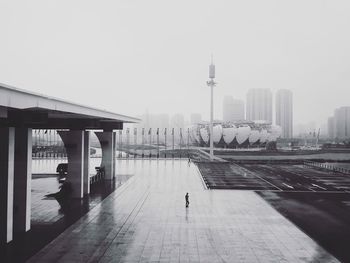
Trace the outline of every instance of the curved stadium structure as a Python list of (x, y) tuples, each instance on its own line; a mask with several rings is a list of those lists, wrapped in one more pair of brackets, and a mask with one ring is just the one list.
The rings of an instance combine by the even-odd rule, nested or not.
[[(244, 148), (252, 146), (257, 147), (264, 147), (267, 143), (276, 141), (281, 135), (281, 127), (262, 122), (241, 121), (239, 122), (215, 122), (213, 129), (213, 140), (215, 147), (230, 148)], [(209, 123), (201, 123), (190, 126), (190, 137), (193, 144), (200, 146), (208, 146), (210, 140)]]

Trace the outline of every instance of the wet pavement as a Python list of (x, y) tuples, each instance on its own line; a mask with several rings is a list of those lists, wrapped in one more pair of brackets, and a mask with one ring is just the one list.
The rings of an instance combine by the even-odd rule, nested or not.
[(350, 239), (350, 194), (346, 193), (309, 192), (279, 192), (263, 191), (258, 193), (276, 209), (283, 215), (290, 220), (327, 250), (343, 262), (350, 262), (350, 253), (349, 249)]
[(350, 228), (348, 222), (350, 222), (350, 175), (319, 168), (306, 167), (302, 165), (264, 164), (218, 164), (199, 163), (199, 167), (209, 188), (216, 189), (238, 189), (253, 190), (261, 196), (283, 215), (290, 220), (317, 242), (339, 259), (344, 262), (350, 262), (350, 252), (348, 248), (350, 243)]
[(62, 209), (54, 197), (46, 197), (47, 194), (55, 193), (59, 191), (59, 183), (57, 177), (38, 178), (32, 180), (32, 190), (31, 223), (34, 228), (37, 225), (49, 225), (58, 221), (70, 214), (70, 210), (79, 209), (83, 211), (88, 211), (99, 203), (112, 192), (128, 180), (133, 174), (117, 174), (116, 179), (110, 183), (99, 182), (91, 185), (91, 192), (88, 198), (86, 197), (82, 200), (71, 200), (71, 206), (73, 207), (66, 209)]
[[(279, 213), (254, 191), (228, 190), (206, 190), (197, 167), (184, 161), (130, 161), (123, 169), (134, 175), (129, 181), (112, 193), (32, 258), (28, 262), (337, 262), (337, 260), (297, 227)], [(186, 209), (184, 196), (187, 191), (190, 196), (190, 206)]]
[(103, 200), (110, 194), (133, 176), (126, 171), (120, 170), (115, 181), (108, 183), (101, 182), (91, 185), (91, 195), (81, 200), (71, 200), (69, 206), (62, 209), (56, 200), (52, 197), (45, 197), (46, 194), (57, 192), (60, 188), (57, 176), (43, 174), (36, 176), (32, 180), (32, 193), (31, 197), (32, 201), (31, 212), (31, 230), (23, 235), (16, 235), (13, 241), (8, 245), (0, 247), (0, 262), (23, 262), (36, 253), (60, 234)]

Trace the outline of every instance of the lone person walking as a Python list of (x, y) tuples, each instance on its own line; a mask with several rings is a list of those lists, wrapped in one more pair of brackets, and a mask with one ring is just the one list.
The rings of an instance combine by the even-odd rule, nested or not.
[(186, 203), (186, 207), (190, 206), (189, 205), (189, 195), (190, 194), (186, 193), (185, 198)]

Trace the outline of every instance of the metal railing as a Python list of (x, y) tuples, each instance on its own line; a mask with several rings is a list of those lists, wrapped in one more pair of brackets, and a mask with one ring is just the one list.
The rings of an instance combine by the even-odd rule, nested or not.
[(346, 174), (350, 174), (350, 169), (329, 164), (330, 163), (323, 163), (311, 161), (304, 161), (304, 166), (315, 167), (325, 169), (330, 171), (343, 173)]

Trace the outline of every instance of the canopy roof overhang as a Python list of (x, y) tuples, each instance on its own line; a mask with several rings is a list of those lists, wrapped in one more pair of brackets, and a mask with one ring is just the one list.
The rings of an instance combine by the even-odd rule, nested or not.
[(123, 129), (123, 123), (136, 123), (140, 121), (139, 119), (99, 109), (74, 103), (60, 99), (39, 94), (16, 88), (0, 83), (0, 127), (28, 127), (36, 129), (101, 129), (106, 130)]

